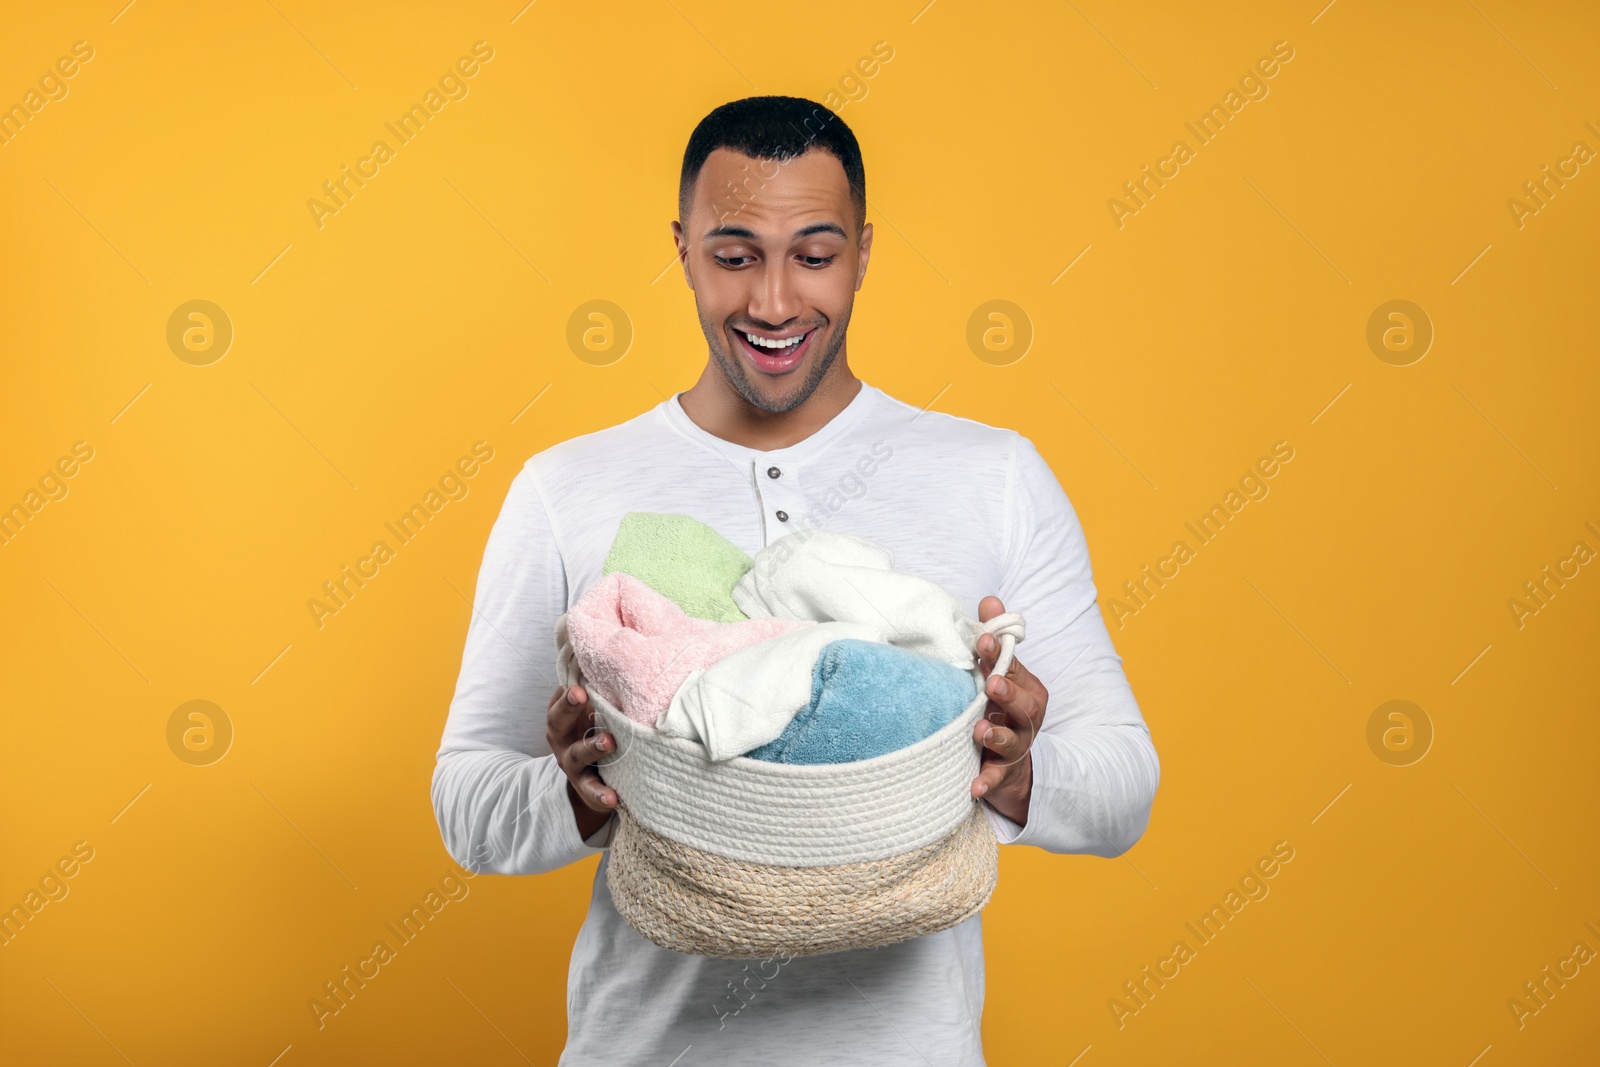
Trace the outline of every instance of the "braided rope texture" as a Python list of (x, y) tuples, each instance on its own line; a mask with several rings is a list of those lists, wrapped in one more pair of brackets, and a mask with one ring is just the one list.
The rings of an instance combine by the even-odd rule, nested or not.
[(961, 715), (930, 736), (895, 752), (845, 764), (785, 765), (741, 757), (711, 762), (697, 742), (668, 736), (633, 721), (591, 691), (599, 722), (614, 738), (618, 748), (598, 764), (602, 777), (632, 809), (633, 819), (650, 830), (704, 852), (759, 865), (814, 867), (882, 860), (944, 840), (967, 816), (972, 805), (969, 785), (979, 769), (982, 753), (971, 737), (988, 699), (981, 691)]
[(786, 867), (734, 860), (685, 845), (645, 828), (622, 803), (615, 816), (619, 821), (610, 849), (606, 882), (617, 910), (631, 927), (657, 946), (689, 954), (728, 959), (762, 959), (774, 956), (806, 956), (884, 946), (947, 929), (979, 912), (989, 900), (998, 879), (998, 842), (978, 803), (954, 831), (932, 844), (884, 859), (824, 866)]

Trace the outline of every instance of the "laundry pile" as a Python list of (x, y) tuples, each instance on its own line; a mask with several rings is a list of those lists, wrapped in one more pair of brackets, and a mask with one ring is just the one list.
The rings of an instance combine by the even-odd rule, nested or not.
[(567, 641), (586, 684), (633, 721), (668, 735), (698, 741), (714, 762), (738, 756), (784, 764), (848, 763), (897, 751), (932, 735), (966, 711), (980, 692), (972, 649), (980, 630), (953, 596), (934, 582), (892, 569), (890, 553), (857, 536), (802, 529), (775, 542), (752, 558), (708, 526), (686, 515), (633, 512), (624, 516), (597, 583), (572, 606), (565, 619)]
[(645, 939), (670, 950), (718, 958), (754, 960), (878, 947), (948, 929), (980, 911), (998, 882), (998, 844), (983, 806), (970, 793), (982, 756), (971, 732), (987, 705), (974, 649), (985, 632), (999, 642), (993, 671), (1004, 676), (1026, 629), (1021, 614), (1008, 611), (981, 623), (966, 618), (956, 598), (932, 581), (894, 570), (889, 552), (858, 537), (799, 529), (750, 556), (706, 525), (684, 514), (625, 514), (596, 582), (554, 625), (558, 678), (589, 688), (597, 725), (616, 740), (597, 768), (618, 798), (605, 872), (610, 896), (623, 919)]

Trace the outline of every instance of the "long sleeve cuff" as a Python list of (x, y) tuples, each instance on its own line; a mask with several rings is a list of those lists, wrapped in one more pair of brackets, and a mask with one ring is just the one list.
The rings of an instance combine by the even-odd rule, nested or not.
[(567, 778), (558, 770), (540, 796), (543, 817), (536, 820), (534, 825), (542, 827), (554, 837), (544, 845), (555, 861), (542, 870), (555, 869), (579, 861), (608, 847), (616, 819), (612, 816), (596, 831), (587, 838), (581, 836), (567, 791)]
[(1027, 824), (1019, 824), (983, 801), (984, 809), (999, 843), (1033, 845), (1054, 853), (1091, 854), (1110, 858), (1130, 849), (1147, 827), (1159, 778), (1159, 763), (1147, 730), (1140, 724), (1091, 727), (1064, 738), (1041, 731), (1032, 745), (1032, 785)]
[(532, 757), (505, 751), (465, 751), (445, 754), (436, 765), (433, 787), (434, 805), (447, 851), (466, 869), (481, 873), (536, 874), (554, 870), (593, 855), (609, 845), (616, 821), (614, 816), (587, 838), (581, 837), (566, 791), (567, 780), (551, 756)]

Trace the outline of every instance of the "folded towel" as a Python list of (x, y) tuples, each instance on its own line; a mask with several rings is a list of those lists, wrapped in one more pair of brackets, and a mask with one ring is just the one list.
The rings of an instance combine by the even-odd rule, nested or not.
[(842, 763), (871, 758), (902, 749), (936, 732), (962, 714), (978, 695), (978, 686), (971, 673), (890, 645), (850, 639), (831, 642), (820, 652), (813, 674), (811, 700), (776, 739), (745, 753), (750, 758), (786, 764)]
[(632, 512), (623, 515), (617, 534), (601, 567), (604, 576), (619, 571), (634, 576), (678, 605), (689, 616), (723, 622), (739, 621), (746, 618), (729, 596), (734, 585), (753, 563), (748, 555), (709, 526), (687, 515)]
[(801, 531), (782, 537), (761, 550), (732, 591), (732, 600), (750, 618), (778, 616), (789, 618), (860, 623), (884, 629), (886, 642), (968, 671), (976, 665), (972, 650), (978, 634), (977, 624), (966, 617), (958, 600), (935, 582), (891, 569), (892, 556), (885, 550), (859, 537), (827, 531)]
[[(634, 721), (653, 726), (690, 674), (715, 665), (737, 649), (815, 628), (816, 624), (800, 620), (769, 618), (727, 623), (689, 617), (676, 603), (631, 575), (619, 572), (606, 576), (573, 605), (567, 616), (567, 630), (573, 653), (587, 685)], [(814, 655), (804, 662), (808, 671)]]
[[(778, 738), (810, 701), (814, 669), (822, 648), (837, 640), (882, 641), (880, 628), (848, 622), (804, 623), (805, 627), (734, 651), (707, 668), (689, 674), (656, 725), (661, 732), (700, 741), (712, 760), (726, 760)], [(793, 620), (750, 620), (750, 624), (784, 621), (794, 625)]]

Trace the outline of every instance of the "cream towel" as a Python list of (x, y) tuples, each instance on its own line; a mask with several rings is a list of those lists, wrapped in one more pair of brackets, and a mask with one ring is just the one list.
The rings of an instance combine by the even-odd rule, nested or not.
[(725, 760), (777, 739), (811, 699), (814, 666), (823, 647), (834, 641), (848, 638), (882, 642), (884, 633), (881, 628), (849, 622), (822, 622), (732, 651), (707, 668), (690, 671), (656, 725), (660, 732), (701, 742), (713, 761)]
[(862, 624), (876, 629), (887, 643), (969, 671), (976, 665), (973, 650), (980, 626), (965, 616), (958, 600), (934, 581), (893, 570), (890, 552), (856, 536), (816, 530), (790, 533), (762, 549), (732, 591), (732, 599), (749, 618), (781, 617)]

